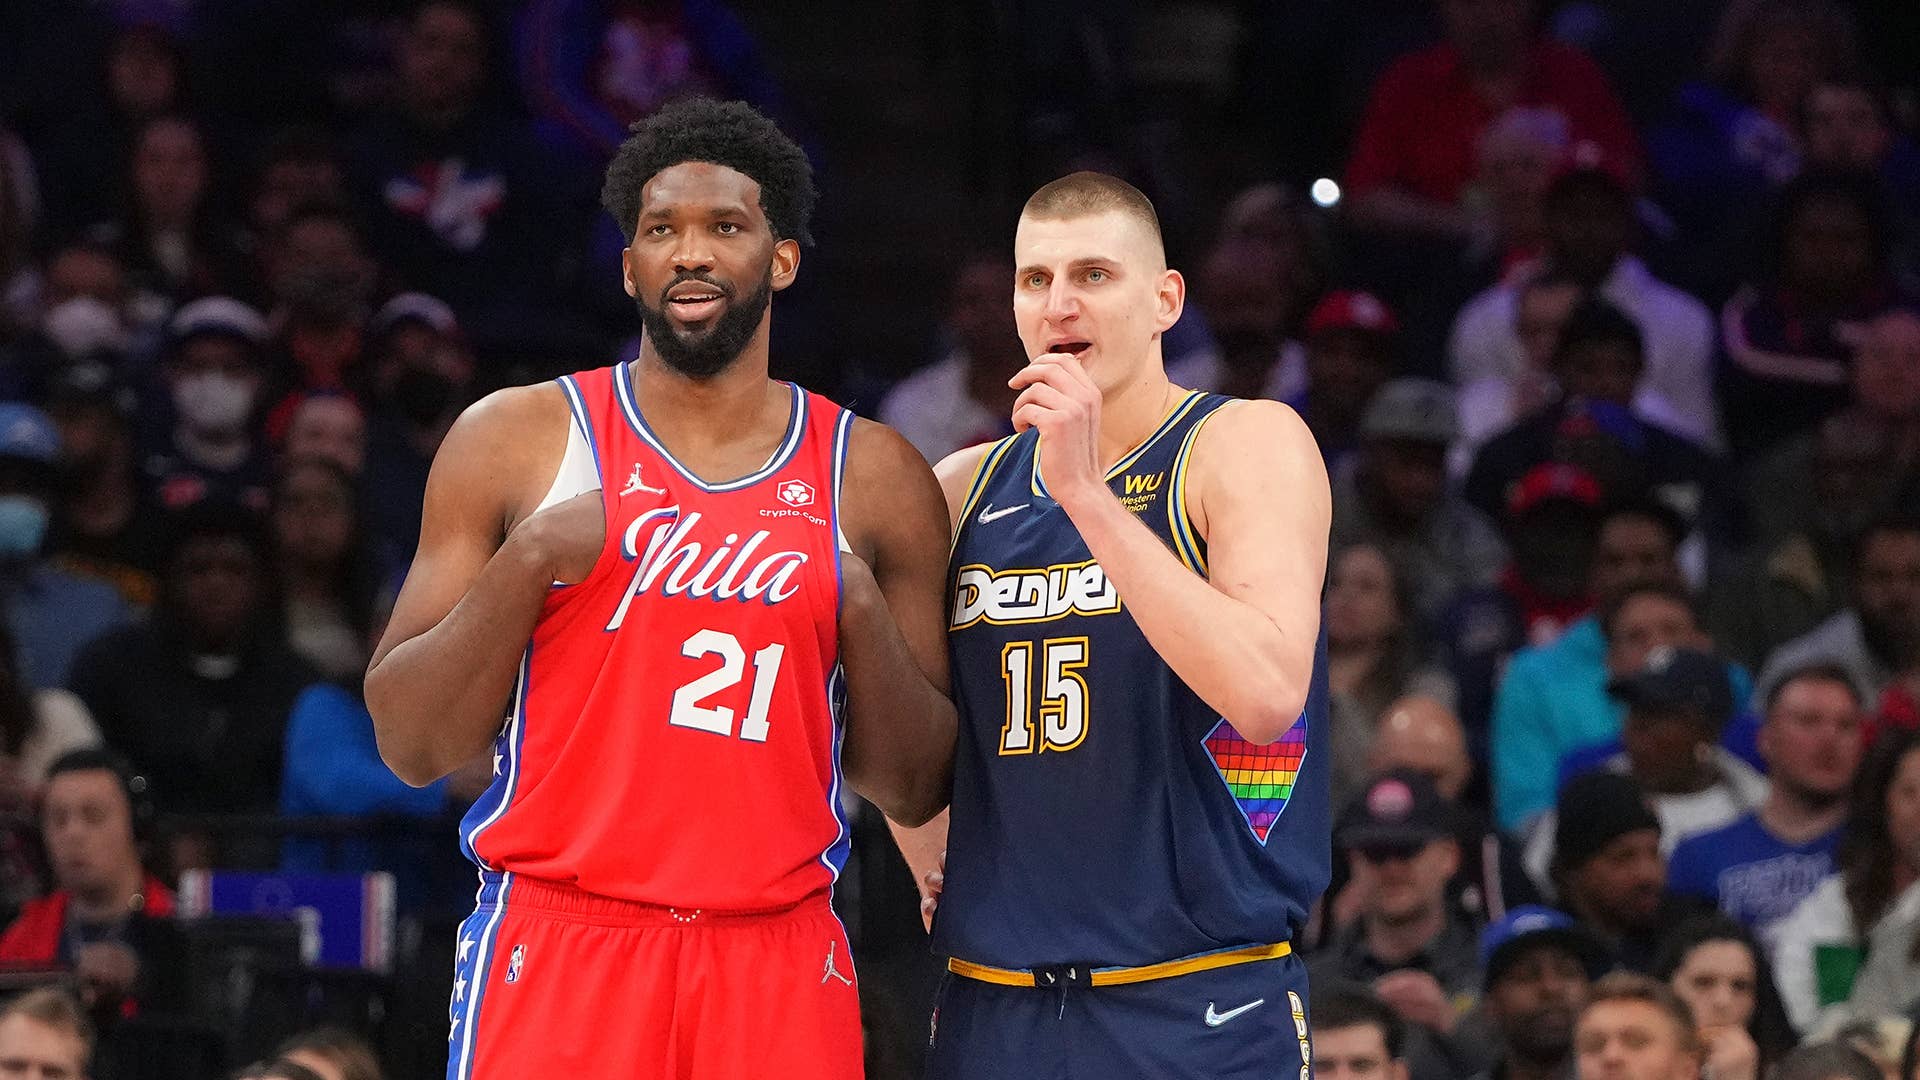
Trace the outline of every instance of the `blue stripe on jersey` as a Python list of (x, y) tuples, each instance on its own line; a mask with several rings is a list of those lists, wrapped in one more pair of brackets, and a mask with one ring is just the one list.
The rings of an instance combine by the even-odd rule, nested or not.
[(633, 395), (631, 376), (637, 360), (616, 369), (611, 375), (621, 409), (631, 429), (687, 481), (706, 492), (723, 492), (741, 489), (763, 480), (786, 465), (802, 442), (806, 426), (807, 394), (797, 384), (787, 383), (793, 399), (788, 430), (776, 451), (764, 466), (749, 475), (719, 484), (709, 484), (679, 462), (647, 425)]
[(602, 464), (589, 414), (580, 391), (573, 376), (561, 376), (557, 381), (567, 396), (570, 409), (589, 449), (593, 460), (597, 477), (604, 488), (605, 482)]
[(524, 736), (525, 711), (529, 688), (532, 645), (530, 641), (522, 656), (513, 697), (513, 708), (494, 744), (494, 781), (462, 818), (462, 849), (466, 856), (482, 867), (487, 868), (474, 847), (482, 832), (504, 814), (516, 791)]
[[(838, 831), (835, 838), (819, 857), (836, 884), (851, 850), (851, 828), (846, 816), (842, 795), (844, 775), (841, 763), (841, 754), (845, 733), (845, 709), (846, 687), (843, 667), (837, 660), (828, 675), (825, 691), (833, 728), (831, 750), (833, 777), (828, 796)], [(844, 580), (841, 569), (844, 541), (840, 523), (840, 506), (847, 452), (854, 413), (843, 409), (835, 425), (832, 462), (832, 495), (830, 513), (835, 544), (836, 614), (843, 599)]]
[[(492, 907), (478, 937), (476, 955), (471, 968), (463, 972), (463, 948), (456, 953), (456, 980), (464, 978), (472, 996), (465, 1008), (456, 1012), (452, 1022), (456, 1026), (450, 1033), (450, 1041), (458, 1040), (458, 1048), (449, 1054), (448, 1080), (470, 1080), (475, 1063), (474, 1055), (486, 981), (497, 942), (497, 932), (506, 911), (513, 880), (512, 873), (502, 873), (496, 882), (491, 882), (483, 871), (476, 897), (476, 914), (491, 901)], [(464, 922), (460, 931), (464, 943), (467, 926)]]
[(841, 758), (846, 731), (845, 718), (846, 684), (843, 668), (837, 663), (829, 675), (826, 690), (833, 723), (832, 754), (833, 777), (828, 797), (838, 830), (835, 839), (820, 855), (819, 860), (831, 873), (833, 882), (837, 883), (850, 853), (852, 840), (850, 823), (846, 814), (843, 800), (844, 774)]

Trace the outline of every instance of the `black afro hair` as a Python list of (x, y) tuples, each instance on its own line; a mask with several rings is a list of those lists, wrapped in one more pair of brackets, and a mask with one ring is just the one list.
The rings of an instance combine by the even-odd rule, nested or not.
[(630, 133), (608, 168), (601, 196), (603, 206), (615, 219), (629, 243), (634, 239), (644, 185), (661, 170), (686, 162), (706, 162), (729, 167), (755, 180), (760, 186), (762, 208), (776, 237), (812, 245), (808, 225), (817, 197), (809, 163), (803, 151), (770, 120), (744, 102), (691, 98), (674, 102), (630, 127)]

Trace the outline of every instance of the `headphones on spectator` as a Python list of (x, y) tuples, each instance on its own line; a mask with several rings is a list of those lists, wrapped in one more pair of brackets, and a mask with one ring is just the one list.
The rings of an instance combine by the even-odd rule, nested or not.
[(103, 746), (94, 746), (71, 751), (56, 759), (48, 768), (47, 776), (49, 781), (62, 773), (103, 770), (114, 774), (127, 801), (133, 841), (144, 857), (156, 831), (158, 812), (151, 796), (151, 785), (147, 777), (135, 772), (125, 758)]

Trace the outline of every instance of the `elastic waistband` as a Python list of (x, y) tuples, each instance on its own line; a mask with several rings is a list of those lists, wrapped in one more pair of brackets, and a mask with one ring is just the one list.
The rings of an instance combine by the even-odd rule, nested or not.
[(702, 925), (737, 925), (767, 922), (805, 914), (825, 914), (832, 910), (826, 893), (812, 895), (795, 904), (758, 910), (717, 909), (662, 905), (595, 894), (568, 883), (531, 878), (516, 874), (484, 870), (476, 907), (482, 910), (503, 906), (515, 912), (536, 912), (550, 917), (608, 925), (650, 927)]
[(1074, 985), (1089, 986), (1122, 985), (1175, 977), (1207, 970), (1285, 957), (1292, 953), (1290, 942), (1241, 947), (1202, 954), (1141, 967), (1096, 967), (1084, 965), (1062, 965), (1032, 969), (1003, 969), (955, 958), (948, 958), (947, 967), (950, 972), (975, 980), (1004, 986), (1055, 988)]

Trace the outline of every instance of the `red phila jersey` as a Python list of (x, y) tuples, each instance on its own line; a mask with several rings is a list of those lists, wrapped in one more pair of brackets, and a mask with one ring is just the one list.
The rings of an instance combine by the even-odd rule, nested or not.
[(680, 465), (645, 424), (624, 364), (559, 379), (598, 473), (607, 527), (606, 545), (589, 576), (577, 585), (553, 587), (525, 653), (509, 715), (494, 747), (494, 781), (462, 823), (463, 848), (483, 868), (571, 884), (598, 895), (678, 907), (754, 910), (787, 906), (830, 888), (847, 858), (851, 835), (840, 804), (843, 679), (838, 658), (839, 570), (838, 491), (852, 414), (793, 385), (790, 427), (773, 457), (751, 476), (708, 484)]

